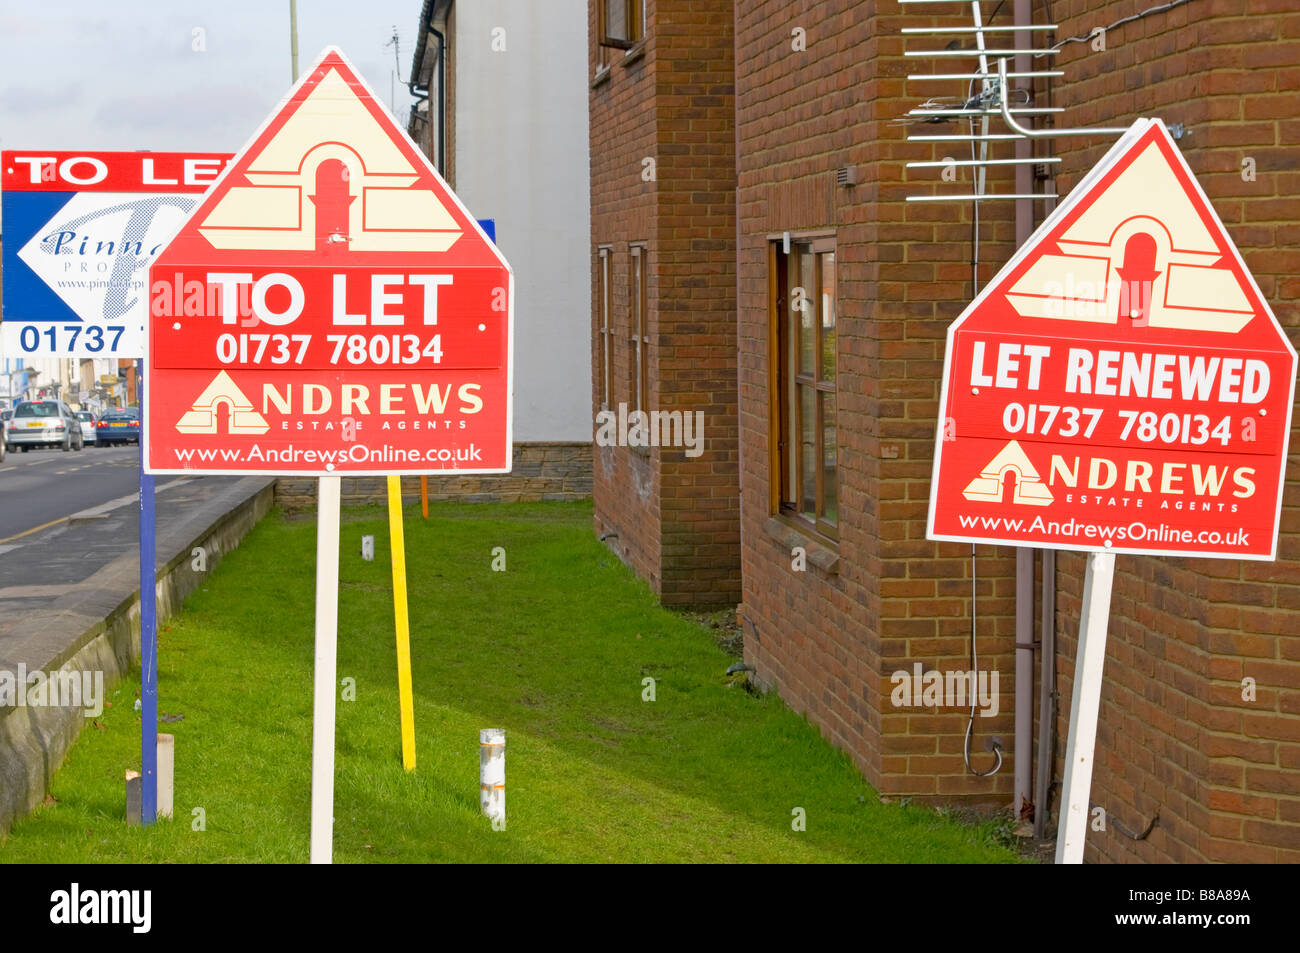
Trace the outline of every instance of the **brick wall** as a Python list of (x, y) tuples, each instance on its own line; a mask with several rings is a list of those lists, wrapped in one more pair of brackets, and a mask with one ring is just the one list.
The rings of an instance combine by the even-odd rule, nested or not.
[[(1300, 436), (1293, 430), (1277, 563), (1118, 556), (1092, 801), (1135, 831), (1158, 811), (1160, 822), (1149, 838), (1139, 843), (1117, 834), (1090, 836), (1087, 858), (1118, 861), (1300, 861)], [(1300, 243), (1300, 106), (1300, 9), (1285, 0), (1202, 0), (1107, 32), (1104, 52), (1086, 43), (1068, 44), (1058, 61), (1068, 75), (1054, 93), (1078, 123), (1126, 124), (1140, 116), (1157, 116), (1187, 128), (1178, 144), (1294, 344), (1300, 340), (1300, 280), (1294, 277), (1296, 248)], [(1083, 570), (1083, 558), (1070, 554), (1060, 557), (1061, 693), (1069, 699)], [(1062, 37), (1087, 34), (1134, 12), (1133, 3), (1055, 2)], [(1077, 182), (1105, 148), (1106, 142), (1058, 140), (1064, 186)], [(1255, 700), (1242, 699), (1242, 678), (1256, 679)], [(1243, 177), (1243, 160), (1254, 159), (1254, 182)]]
[[(840, 0), (811, 7), (778, 3), (737, 5), (737, 99), (739, 142), (741, 405), (744, 488), (744, 605), (748, 654), (760, 677), (847, 751), (881, 792), (940, 798), (969, 795), (996, 802), (1010, 801), (1011, 764), (987, 781), (966, 774), (961, 753), (966, 711), (892, 708), (889, 674), (921, 661), (927, 669), (968, 669), (970, 547), (926, 542), (924, 528), (944, 334), (970, 295), (970, 208), (962, 204), (908, 205), (903, 197), (930, 187), (905, 183), (904, 160), (930, 157), (902, 140), (907, 129), (893, 123), (922, 98), (905, 89), (900, 27), (932, 21), (895, 15), (898, 7)], [(792, 569), (791, 547), (802, 540), (771, 518), (768, 238), (786, 231), (832, 230), (837, 240), (840, 535), (837, 560), (810, 561), (806, 572)], [(1009, 550), (987, 550), (979, 562), (980, 667), (1010, 673), (1014, 626), (1014, 559)], [(1010, 251), (1011, 210), (984, 210), (981, 260), (999, 263)], [(1010, 744), (1012, 686), (1010, 677), (1001, 680), (1000, 715), (978, 721), (974, 761), (980, 770), (991, 762), (980, 742), (994, 732)], [(857, 166), (861, 185), (836, 187), (836, 168)]]
[[(607, 50), (608, 72), (593, 82), (591, 96), (592, 243), (594, 277), (600, 247), (608, 247), (611, 258), (611, 325), (614, 329), (612, 408), (630, 400), (630, 242), (647, 244), (648, 410), (704, 412), (703, 454), (689, 458), (683, 448), (596, 447), (594, 471), (595, 531), (618, 534), (610, 544), (668, 604), (697, 605), (735, 604), (739, 594), (739, 552), (735, 289), (735, 219), (731, 4), (722, 0), (648, 0), (646, 41), (639, 50)], [(593, 279), (593, 406), (600, 409), (599, 305)], [(595, 3), (589, 6), (592, 74), (599, 60)]]
[[(971, 612), (970, 546), (926, 542), (924, 532), (945, 330), (970, 299), (971, 207), (965, 204), (907, 204), (904, 197), (934, 188), (937, 172), (903, 169), (908, 159), (944, 158), (940, 150), (904, 141), (903, 113), (933, 95), (954, 99), (960, 91), (904, 80), (917, 64), (903, 58), (902, 26), (965, 23), (964, 14), (909, 18), (896, 3), (736, 3), (739, 267), (738, 324), (746, 655), (765, 682), (848, 752), (882, 792), (1009, 804), (1011, 791), (1015, 620), (1014, 555), (1010, 548), (978, 547), (978, 644), (981, 668), (1001, 673), (1000, 715), (977, 720), (973, 760), (979, 770), (992, 763), (981, 742), (994, 733), (1005, 741), (1006, 766), (990, 779), (976, 778), (963, 766), (964, 709), (897, 709), (889, 703), (889, 673), (921, 661), (927, 669), (966, 669)], [(1159, 810), (1161, 822), (1146, 841), (1130, 841), (1114, 827), (1089, 836), (1088, 859), (1117, 861), (1300, 860), (1300, 446), (1294, 436), (1277, 564), (1119, 556), (1092, 800), (1133, 831)], [(1125, 125), (1145, 114), (1188, 125), (1182, 149), (1294, 341), (1300, 280), (1289, 274), (1300, 229), (1295, 91), (1300, 78), (1300, 16), (1288, 2), (1199, 0), (1110, 32), (1105, 52), (1070, 43), (1059, 61), (1068, 76), (1051, 90), (1065, 125)], [(841, 527), (838, 551), (793, 572), (790, 528), (771, 516), (767, 239), (783, 230), (834, 230), (838, 251)], [(1058, 761), (1064, 747), (1083, 572), (1083, 558), (1066, 554), (1057, 561)], [(981, 206), (980, 279), (986, 282), (1011, 255), (1015, 232), (1010, 202)], [(1054, 0), (1062, 38), (1104, 26), (1148, 4)], [(1063, 162), (1057, 190), (1065, 195), (1113, 140), (1056, 140)], [(857, 165), (862, 183), (851, 190), (832, 185), (834, 168)], [(1256, 701), (1241, 701), (1243, 677), (1257, 679)], [(1242, 181), (1242, 159), (1256, 158), (1256, 181)], [(795, 28), (804, 30), (806, 52), (791, 48)], [(989, 188), (1010, 191), (1011, 179), (993, 176)]]
[[(608, 49), (609, 72), (593, 82), (590, 99), (593, 275), (598, 264), (597, 247), (610, 248), (610, 325), (613, 331), (611, 408), (629, 397), (630, 267), (629, 243), (647, 241), (649, 250), (648, 321), (653, 330), (658, 310), (656, 182), (643, 179), (644, 159), (658, 160), (654, 74), (660, 40), (656, 26), (656, 4), (649, 5), (647, 37), (640, 57), (626, 57), (621, 50)], [(628, 448), (599, 446), (594, 449), (593, 483), (594, 523), (597, 534), (618, 534), (611, 547), (660, 593), (659, 474), (652, 455)], [(594, 77), (599, 59), (596, 5), (589, 4), (590, 71)], [(599, 406), (599, 347), (593, 347), (593, 406)], [(600, 311), (593, 280), (593, 341), (598, 330)], [(651, 390), (655, 391), (652, 353)]]

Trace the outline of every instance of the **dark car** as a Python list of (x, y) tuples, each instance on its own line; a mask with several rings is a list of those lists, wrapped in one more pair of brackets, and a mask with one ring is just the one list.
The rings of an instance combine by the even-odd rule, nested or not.
[(109, 410), (96, 422), (97, 444), (101, 446), (130, 443), (138, 443), (140, 438), (140, 418), (133, 408)]
[(5, 423), (6, 441), (9, 449), (19, 448), (24, 452), (39, 446), (60, 447), (65, 451), (82, 449), (84, 445), (80, 425), (71, 409), (61, 401), (49, 399), (23, 402), (14, 409), (12, 417)]

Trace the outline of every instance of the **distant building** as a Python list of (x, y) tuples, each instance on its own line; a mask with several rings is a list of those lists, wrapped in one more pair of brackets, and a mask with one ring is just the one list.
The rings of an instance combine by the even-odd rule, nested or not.
[(593, 422), (590, 407), (590, 311), (587, 263), (589, 227), (585, 0), (474, 0), (425, 0), (421, 9), (410, 81), (413, 93), (424, 98), (412, 109), (408, 131), (475, 217), (494, 220), (496, 240), (515, 272), (514, 362), (514, 473), (500, 477), (458, 478), (458, 487), (472, 481), (482, 493), (511, 499), (576, 498), (590, 495)]
[(737, 324), (735, 129), (732, 10), (730, 0), (630, 0), (592, 4), (589, 20), (592, 247), (592, 408), (614, 419), (613, 438), (596, 446), (593, 494), (597, 533), (670, 605), (734, 605), (741, 596), (741, 542)]

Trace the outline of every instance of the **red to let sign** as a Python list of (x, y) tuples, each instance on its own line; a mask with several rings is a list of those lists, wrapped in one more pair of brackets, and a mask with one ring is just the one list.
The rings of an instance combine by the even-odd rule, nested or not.
[(1298, 358), (1192, 173), (1160, 120), (1138, 120), (949, 329), (927, 535), (935, 539), (1088, 551), (1272, 559), (1275, 553)]
[(303, 474), (508, 473), (511, 465), (513, 276), (506, 260), (337, 49), (327, 49), (202, 200), (151, 267), (145, 408), (145, 466), (149, 473)]

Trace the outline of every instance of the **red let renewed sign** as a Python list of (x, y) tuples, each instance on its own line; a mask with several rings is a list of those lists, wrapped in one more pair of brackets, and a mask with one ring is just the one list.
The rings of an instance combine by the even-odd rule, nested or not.
[(949, 329), (928, 527), (929, 538), (1077, 550), (1274, 559), (1296, 374), (1296, 356), (1224, 228), (1161, 122), (1141, 119), (1112, 149)]
[(512, 274), (503, 256), (338, 51), (330, 48), (316, 63), (203, 199), (151, 267), (146, 399), (146, 467), (149, 472), (269, 473), (311, 475), (414, 472), (508, 473), (511, 463)]

